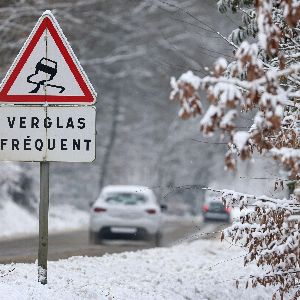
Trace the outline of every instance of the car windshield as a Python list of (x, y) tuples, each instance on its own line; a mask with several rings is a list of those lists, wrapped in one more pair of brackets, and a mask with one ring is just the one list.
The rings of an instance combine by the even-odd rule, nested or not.
[(146, 203), (147, 200), (146, 197), (140, 194), (136, 193), (111, 193), (107, 195), (106, 194), (105, 201), (106, 202), (110, 204), (114, 204), (131, 205), (137, 205)]

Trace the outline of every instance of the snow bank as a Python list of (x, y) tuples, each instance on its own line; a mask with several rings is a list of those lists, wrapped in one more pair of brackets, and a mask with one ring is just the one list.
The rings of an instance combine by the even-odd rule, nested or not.
[(5, 201), (2, 205), (0, 212), (0, 237), (9, 237), (13, 235), (27, 234), (31, 234), (37, 231), (38, 222), (37, 221), (37, 217), (31, 214), (26, 210), (15, 203), (11, 201)]
[[(242, 288), (236, 289), (235, 280), (248, 275), (256, 270), (254, 265), (243, 269), (242, 256), (243, 254), (240, 249), (223, 244), (217, 241), (199, 240), (195, 242), (183, 244), (169, 248), (158, 248), (133, 252), (126, 252), (118, 254), (106, 255), (102, 257), (76, 257), (49, 263), (48, 286), (43, 286), (37, 282), (37, 266), (33, 264), (0, 265), (0, 273), (8, 275), (0, 278), (0, 291), (1, 299), (61, 299), (137, 299), (173, 299), (212, 299), (217, 300), (252, 299), (257, 300), (270, 299), (272, 290), (260, 287), (246, 289)], [(16, 268), (11, 272), (7, 273), (11, 268)]]
[[(8, 238), (12, 237), (37, 234), (38, 232), (38, 215), (31, 213), (22, 207), (11, 201), (5, 201), (0, 209), (0, 238)], [(50, 204), (49, 215), (49, 232), (55, 232), (87, 228), (88, 222), (88, 213), (77, 209), (69, 205), (63, 205), (51, 206)]]
[(63, 204), (61, 205), (57, 205), (49, 208), (49, 226), (50, 232), (66, 231), (70, 230), (79, 229), (84, 229), (88, 227), (89, 219), (89, 213), (86, 211), (80, 210), (74, 207), (67, 204)]

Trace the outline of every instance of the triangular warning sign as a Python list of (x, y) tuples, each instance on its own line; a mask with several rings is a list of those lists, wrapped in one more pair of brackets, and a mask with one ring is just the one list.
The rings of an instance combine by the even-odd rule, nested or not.
[(0, 89), (0, 103), (37, 104), (42, 104), (46, 103), (53, 104), (83, 104), (87, 105), (95, 103), (96, 99), (96, 94), (93, 88), (69, 44), (56, 20), (50, 11), (46, 11), (39, 20), (33, 30), (7, 74), (2, 83)]

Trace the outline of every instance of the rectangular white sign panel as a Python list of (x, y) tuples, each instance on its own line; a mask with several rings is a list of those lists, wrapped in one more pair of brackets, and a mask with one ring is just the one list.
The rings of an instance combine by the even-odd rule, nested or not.
[(52, 107), (16, 106), (0, 106), (0, 160), (11, 161), (52, 161), (75, 162), (92, 162), (95, 158), (95, 130), (96, 112), (95, 107), (89, 106)]

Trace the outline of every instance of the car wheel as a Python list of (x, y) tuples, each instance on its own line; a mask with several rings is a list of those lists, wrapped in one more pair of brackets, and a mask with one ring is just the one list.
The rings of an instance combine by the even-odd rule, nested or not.
[(150, 241), (151, 246), (155, 247), (159, 247), (161, 246), (161, 242), (162, 238), (161, 233), (159, 233), (159, 232), (155, 234), (149, 237), (151, 238), (149, 239)]
[(162, 246), (162, 235), (159, 231), (156, 235), (155, 244), (156, 247), (158, 247)]
[(100, 233), (96, 233), (91, 231), (89, 233), (89, 243), (93, 245), (101, 244), (102, 242), (102, 240), (99, 234)]

